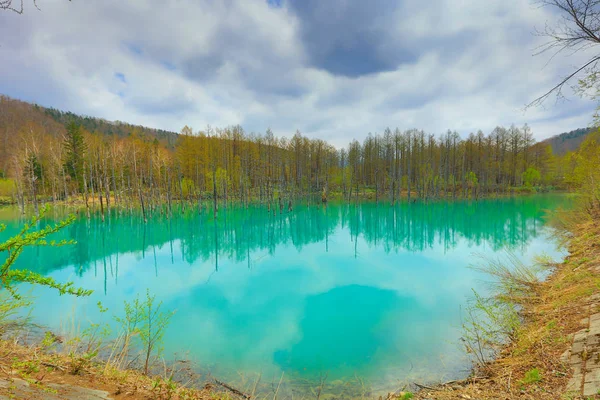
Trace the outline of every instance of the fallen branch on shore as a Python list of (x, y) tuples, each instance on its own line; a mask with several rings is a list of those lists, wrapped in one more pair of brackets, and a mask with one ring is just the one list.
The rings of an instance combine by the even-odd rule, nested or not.
[[(440, 390), (440, 388), (436, 388), (421, 384), (417, 383), (418, 382), (413, 382), (413, 384), (421, 389), (433, 390), (434, 391)], [(442, 385), (441, 385), (439, 386), (444, 386)]]
[(249, 395), (231, 386), (230, 385), (215, 378), (214, 381), (219, 385), (233, 393), (246, 399), (250, 399), (252, 395)]
[(470, 383), (484, 379), (483, 377), (472, 376), (466, 379), (458, 380), (453, 380), (441, 383), (434, 386), (429, 386), (415, 382), (411, 383), (420, 389), (435, 391), (441, 391), (445, 390), (445, 387), (452, 385), (457, 385), (464, 386)]
[(46, 362), (42, 362), (39, 364), (52, 368), (57, 369), (61, 371), (65, 371), (65, 368), (62, 367), (58, 365)]

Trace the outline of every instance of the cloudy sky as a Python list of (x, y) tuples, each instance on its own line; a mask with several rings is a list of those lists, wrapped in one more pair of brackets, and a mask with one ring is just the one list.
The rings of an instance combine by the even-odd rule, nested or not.
[(340, 147), (353, 138), (362, 139), (368, 132), (380, 132), (388, 126), (403, 129), (418, 128), (437, 134), (452, 128), (464, 135), (480, 129), (487, 133), (497, 125), (529, 123), (537, 139), (589, 125), (594, 104), (573, 96), (558, 104), (552, 98), (542, 107), (524, 110), (524, 105), (548, 89), (583, 59), (585, 54), (558, 56), (548, 63), (551, 54), (532, 56), (543, 39), (533, 35), (534, 30), (554, 21), (558, 16), (528, 0), (397, 0), (72, 0), (38, 0), (39, 12), (27, 1), (24, 15), (0, 11), (0, 94), (78, 113), (178, 131), (186, 124), (197, 130), (212, 126), (240, 124), (248, 131), (263, 132), (270, 126), (277, 135), (291, 135), (297, 129), (311, 137), (321, 137)]

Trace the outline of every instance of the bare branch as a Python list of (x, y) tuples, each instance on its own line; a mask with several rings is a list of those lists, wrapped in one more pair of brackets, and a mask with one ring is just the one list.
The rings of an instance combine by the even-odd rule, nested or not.
[[(18, 14), (23, 14), (24, 10), (24, 0), (0, 0), (0, 10), (3, 10), (12, 11)], [(37, 0), (32, 0), (33, 5), (36, 9), (41, 11), (41, 10), (37, 4)]]
[(571, 79), (576, 75), (583, 70), (587, 68), (591, 65), (600, 61), (600, 55), (595, 57), (582, 66), (577, 69), (566, 77), (561, 80), (561, 82), (556, 85), (551, 89), (541, 96), (537, 98), (527, 105), (526, 108), (535, 105), (540, 105), (545, 100), (553, 93), (555, 92), (560, 95), (562, 87)]
[[(561, 14), (561, 19), (554, 27), (546, 24), (543, 31), (536, 30), (536, 35), (548, 38), (547, 42), (535, 49), (534, 55), (538, 55), (549, 51), (553, 52), (549, 62), (558, 54), (568, 50), (569, 56), (580, 51), (587, 50), (600, 44), (600, 0), (538, 0), (538, 4), (557, 9)], [(568, 75), (546, 93), (529, 103), (526, 108), (542, 104), (553, 92), (560, 98), (562, 87), (582, 71), (588, 69), (595, 70), (596, 64), (600, 59), (600, 53)]]
[(20, 8), (16, 9), (13, 5), (13, 0), (0, 0), (0, 10), (7, 10), (15, 12), (19, 14), (23, 14), (23, 0), (20, 0)]

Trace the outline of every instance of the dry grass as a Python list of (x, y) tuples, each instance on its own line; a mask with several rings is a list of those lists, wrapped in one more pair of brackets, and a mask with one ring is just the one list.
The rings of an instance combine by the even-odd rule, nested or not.
[[(14, 378), (23, 379), (43, 394), (46, 391), (52, 391), (48, 384), (65, 384), (109, 392), (111, 398), (118, 399), (124, 398), (133, 400), (152, 399), (193, 400), (218, 399), (229, 398), (229, 394), (215, 392), (209, 388), (199, 389), (188, 388), (173, 383), (162, 377), (148, 377), (137, 371), (129, 370), (119, 370), (100, 363), (94, 363), (60, 354), (54, 354), (46, 352), (39, 346), (26, 346), (18, 344), (14, 341), (2, 340), (0, 344), (0, 380), (9, 381)], [(10, 387), (5, 388), (0, 385), (0, 397), (19, 398), (19, 393), (12, 393)]]

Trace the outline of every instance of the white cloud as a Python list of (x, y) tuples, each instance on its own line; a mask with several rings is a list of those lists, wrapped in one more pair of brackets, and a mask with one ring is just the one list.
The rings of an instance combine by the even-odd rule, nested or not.
[[(388, 3), (379, 5), (386, 12), (364, 11), (359, 4), (340, 2), (335, 7), (302, 9), (302, 3), (283, 2), (282, 7), (273, 7), (262, 0), (233, 0), (226, 2), (180, 0), (176, 2), (140, 1), (69, 2), (50, 0), (39, 3), (43, 11), (28, 8), (23, 16), (5, 12), (0, 15), (0, 58), (0, 93), (84, 114), (178, 131), (185, 123), (199, 130), (209, 124), (216, 126), (241, 123), (247, 130), (262, 131), (271, 126), (277, 135), (290, 135), (297, 129), (341, 147), (353, 138), (361, 139), (369, 132), (380, 132), (387, 126), (405, 129), (416, 127), (437, 134), (453, 128), (464, 134), (481, 129), (488, 132), (497, 125), (529, 123), (538, 139), (589, 124), (594, 104), (577, 98), (556, 105), (549, 101), (545, 108), (523, 109), (524, 105), (543, 92), (586, 56), (557, 57), (546, 67), (549, 55), (531, 56), (542, 39), (532, 35), (534, 28), (557, 18), (549, 10), (533, 6), (528, 0), (513, 1), (441, 0), (426, 6), (406, 1), (391, 11)], [(335, 10), (335, 36), (327, 26), (329, 8)], [(307, 26), (325, 43), (315, 48), (314, 37), (307, 38)], [(389, 68), (389, 60), (397, 60), (394, 68)], [(126, 83), (114, 76), (123, 73)]]

